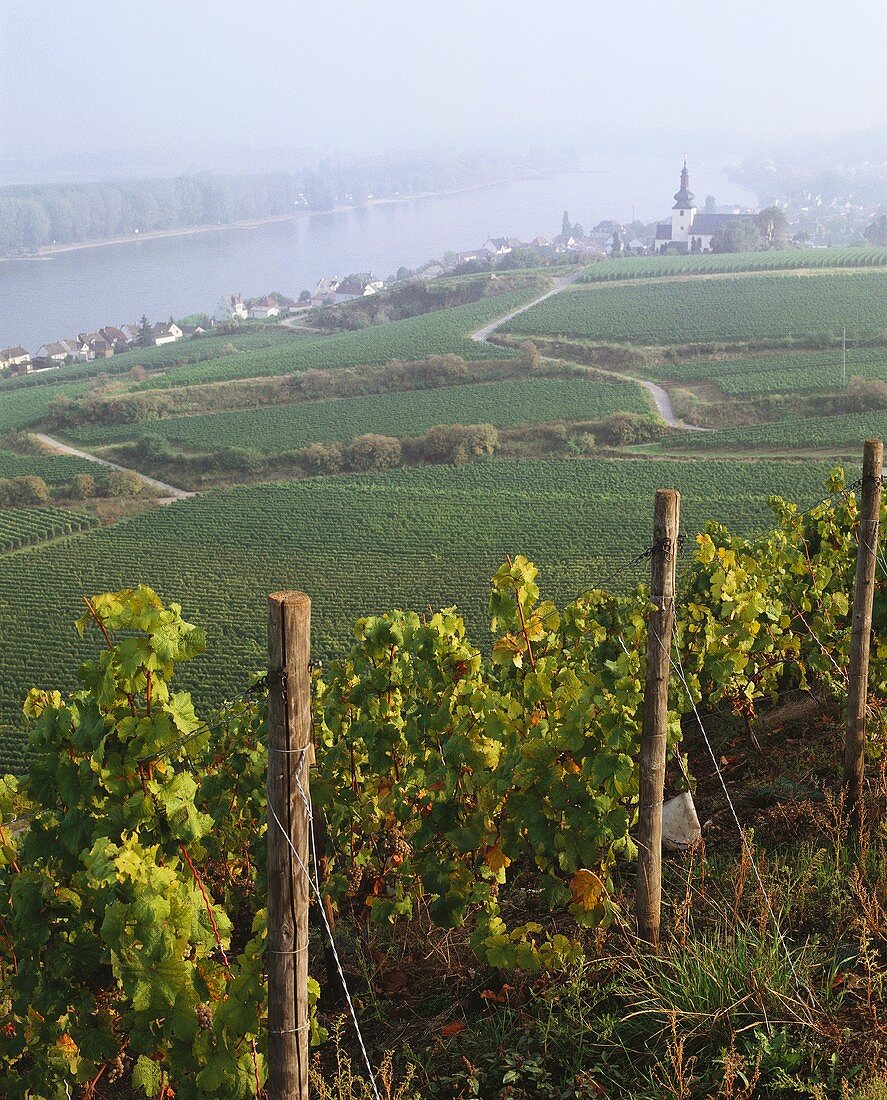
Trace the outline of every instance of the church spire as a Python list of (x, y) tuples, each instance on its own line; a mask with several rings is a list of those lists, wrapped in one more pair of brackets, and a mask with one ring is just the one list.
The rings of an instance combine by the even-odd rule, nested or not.
[(694, 207), (694, 195), (689, 189), (689, 173), (687, 165), (687, 159), (685, 154), (682, 171), (680, 177), (680, 189), (674, 196), (676, 201), (674, 209), (689, 209)]

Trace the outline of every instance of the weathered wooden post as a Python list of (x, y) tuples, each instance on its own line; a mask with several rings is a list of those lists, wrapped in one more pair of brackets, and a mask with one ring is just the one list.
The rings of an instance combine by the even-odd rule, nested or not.
[(267, 779), (268, 819), (268, 1100), (308, 1100), (308, 917), (310, 889), (306, 870), (309, 866), (309, 814), (306, 806), (311, 758), (310, 669), (310, 598), (299, 591), (282, 591), (268, 596), (269, 702), (269, 757)]
[(879, 531), (879, 519), (883, 462), (883, 441), (869, 440), (864, 443), (863, 471), (860, 508), (858, 549), (853, 598), (852, 624), (844, 755), (844, 779), (847, 807), (854, 825), (859, 825), (859, 806), (864, 784), (867, 696), (873, 601)]
[(636, 910), (639, 937), (657, 948), (659, 941), (661, 897), (662, 814), (666, 757), (670, 658), (675, 615), (674, 602), (680, 496), (675, 490), (659, 489), (655, 497), (651, 567), (651, 600), (653, 605), (648, 618), (647, 659), (643, 724), (640, 752), (638, 852)]

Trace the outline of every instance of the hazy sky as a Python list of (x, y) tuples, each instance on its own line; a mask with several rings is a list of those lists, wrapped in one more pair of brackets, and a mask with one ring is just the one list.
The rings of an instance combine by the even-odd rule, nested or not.
[(191, 168), (215, 146), (360, 151), (488, 143), (526, 148), (547, 141), (578, 145), (594, 130), (723, 133), (735, 148), (785, 132), (823, 133), (864, 128), (887, 121), (887, 4), (882, 0), (706, 0), (437, 0), (343, 0), (327, 4), (297, 0), (149, 0), (0, 0), (0, 161), (30, 161), (141, 149), (159, 161), (171, 151)]

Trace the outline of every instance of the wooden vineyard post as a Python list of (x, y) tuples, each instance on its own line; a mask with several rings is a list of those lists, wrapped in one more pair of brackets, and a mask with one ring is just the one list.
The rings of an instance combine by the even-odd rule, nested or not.
[(674, 602), (680, 496), (675, 490), (661, 489), (656, 492), (654, 512), (651, 577), (651, 600), (654, 605), (648, 616), (647, 660), (643, 722), (640, 751), (638, 856), (636, 910), (639, 937), (657, 948), (659, 942), (661, 895), (662, 816), (666, 755), (670, 658), (675, 615)]
[(269, 757), (267, 779), (268, 819), (268, 1074), (267, 1091), (269, 1100), (308, 1100), (308, 917), (310, 890), (308, 877), (310, 821), (306, 803), (309, 789), (309, 767), (312, 761), (310, 694), (310, 598), (297, 590), (272, 593), (268, 598), (269, 692), (268, 717)]
[(879, 518), (883, 461), (883, 441), (867, 440), (864, 446), (863, 471), (859, 524), (859, 539), (853, 598), (852, 624), (844, 755), (844, 780), (848, 810), (855, 825), (859, 824), (859, 806), (864, 784), (867, 696), (873, 601), (879, 531)]

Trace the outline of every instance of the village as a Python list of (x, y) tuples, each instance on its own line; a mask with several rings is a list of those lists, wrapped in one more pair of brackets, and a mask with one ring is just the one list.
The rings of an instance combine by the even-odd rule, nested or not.
[[(215, 318), (201, 313), (188, 320), (150, 323), (144, 315), (140, 322), (103, 328), (41, 345), (33, 354), (20, 345), (0, 350), (0, 376), (25, 375), (107, 358), (134, 349), (166, 345), (182, 339), (229, 332), (231, 327), (250, 322), (273, 322), (301, 328), (306, 311), (369, 297), (407, 280), (428, 281), (452, 275), (555, 265), (585, 264), (620, 257), (668, 254), (751, 251), (764, 247), (817, 247), (816, 235), (802, 230), (790, 237), (784, 203), (759, 210), (717, 204), (713, 196), (707, 195), (700, 210), (691, 189), (688, 165), (685, 157), (669, 218), (651, 223), (634, 220), (626, 225), (606, 218), (587, 231), (564, 210), (559, 234), (551, 238), (540, 235), (527, 242), (515, 237), (488, 237), (479, 248), (451, 252), (416, 269), (401, 268), (386, 281), (367, 273), (321, 276), (312, 290), (303, 289), (296, 300), (276, 291), (257, 298), (244, 298), (242, 294), (228, 294), (222, 299)], [(886, 215), (881, 214), (862, 234), (873, 245), (887, 241)]]

